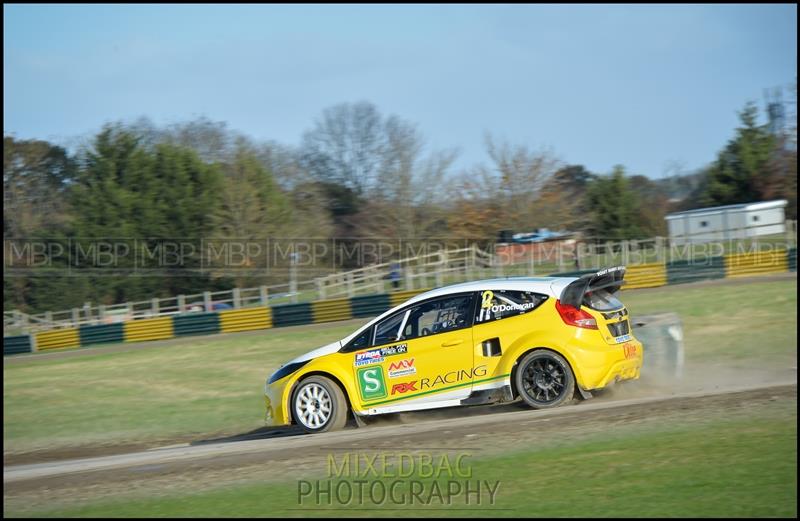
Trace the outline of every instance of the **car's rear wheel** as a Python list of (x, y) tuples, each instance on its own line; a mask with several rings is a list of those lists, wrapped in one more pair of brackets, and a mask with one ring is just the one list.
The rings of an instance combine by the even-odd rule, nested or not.
[(572, 399), (574, 392), (575, 380), (574, 375), (567, 361), (560, 355), (551, 351), (543, 350), (537, 350), (526, 355), (520, 362), (515, 375), (515, 385), (517, 392), (530, 407), (537, 409), (544, 409), (557, 407)]
[(294, 419), (306, 432), (313, 433), (327, 432), (342, 429), (346, 425), (348, 407), (344, 394), (339, 386), (329, 378), (322, 376), (312, 376), (301, 381), (294, 391), (292, 400)]

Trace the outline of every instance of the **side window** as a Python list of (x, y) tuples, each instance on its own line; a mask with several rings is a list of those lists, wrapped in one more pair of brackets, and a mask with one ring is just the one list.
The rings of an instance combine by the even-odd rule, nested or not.
[(403, 328), (403, 339), (411, 339), (445, 332), (470, 327), (470, 319), (472, 298), (469, 294), (443, 298), (425, 302), (411, 308), (409, 316)]
[(371, 336), (373, 329), (371, 326), (355, 338), (350, 341), (340, 352), (346, 353), (355, 351), (367, 348), (370, 344)]
[(375, 337), (372, 345), (380, 345), (393, 342), (399, 339), (399, 331), (406, 315), (407, 311), (403, 311), (387, 318), (375, 326)]
[(487, 290), (480, 293), (480, 301), (475, 322), (482, 323), (511, 317), (527, 313), (535, 309), (548, 298), (546, 295), (524, 291), (498, 290)]

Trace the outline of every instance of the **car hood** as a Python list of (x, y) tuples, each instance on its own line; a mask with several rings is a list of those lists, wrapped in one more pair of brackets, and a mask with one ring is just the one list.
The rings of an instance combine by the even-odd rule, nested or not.
[(331, 343), (310, 351), (291, 360), (283, 365), (311, 360), (322, 356), (337, 352), (341, 349), (341, 344), (340, 340), (335, 342)]

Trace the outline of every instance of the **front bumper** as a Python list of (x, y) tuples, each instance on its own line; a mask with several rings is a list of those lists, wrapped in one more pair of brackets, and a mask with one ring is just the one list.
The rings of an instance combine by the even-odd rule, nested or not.
[(289, 411), (287, 410), (288, 404), (288, 398), (285, 398), (285, 394), (290, 386), (289, 382), (290, 378), (287, 377), (277, 382), (265, 385), (265, 392), (264, 396), (265, 402), (265, 424), (268, 426), (285, 426), (291, 423)]

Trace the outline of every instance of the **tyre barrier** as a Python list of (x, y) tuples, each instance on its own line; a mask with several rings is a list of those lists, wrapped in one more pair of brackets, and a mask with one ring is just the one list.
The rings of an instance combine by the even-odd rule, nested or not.
[(123, 323), (111, 323), (113, 324), (93, 325), (83, 325), (79, 327), (80, 346), (88, 345), (110, 343), (116, 343), (124, 341), (124, 328)]
[(256, 307), (244, 309), (220, 311), (219, 316), (220, 330), (224, 333), (230, 332), (247, 331), (272, 328), (272, 314), (269, 307)]
[(631, 289), (655, 287), (666, 285), (667, 281), (666, 267), (662, 262), (655, 264), (632, 265), (626, 270), (625, 277), (626, 282), (623, 286), (623, 289)]
[(219, 314), (215, 312), (206, 312), (202, 313), (196, 313), (176, 315), (173, 318), (173, 323), (174, 333), (176, 337), (181, 336), (204, 334), (214, 334), (220, 332), (219, 318)]
[(312, 308), (310, 303), (300, 303), (296, 304), (287, 304), (272, 307), (272, 320), (275, 327), (309, 324), (313, 322), (313, 317)]
[(366, 317), (379, 315), (392, 307), (389, 294), (376, 294), (372, 295), (353, 297), (351, 300), (352, 314), (354, 318)]
[(316, 301), (312, 303), (312, 307), (313, 323), (319, 323), (343, 320), (353, 318), (350, 299), (346, 298), (328, 300)]
[[(9, 354), (117, 342), (133, 342), (166, 339), (188, 335), (257, 330), (278, 327), (328, 322), (357, 318), (374, 317), (429, 289), (420, 289), (294, 304), (200, 313), (187, 313), (178, 315), (135, 320), (122, 323), (83, 326), (76, 328), (52, 330), (33, 334), (4, 337), (4, 354)], [(623, 289), (654, 287), (712, 279), (784, 272), (797, 270), (796, 248), (767, 252), (755, 252), (703, 258), (690, 261), (685, 260), (629, 266), (626, 275), (627, 283)], [(555, 273), (548, 276), (578, 276), (596, 272), (596, 270), (582, 270), (571, 272)]]
[(788, 271), (788, 255), (786, 249), (766, 252), (760, 251), (727, 255), (725, 257), (725, 268), (727, 277), (738, 277), (772, 273), (782, 273)]
[(688, 260), (679, 260), (666, 263), (667, 284), (677, 284), (725, 278), (725, 261), (723, 256), (714, 256)]
[(433, 288), (425, 288), (427, 289), (413, 290), (408, 290), (396, 292), (390, 294), (390, 308), (394, 307), (404, 302), (412, 297), (424, 292), (428, 291)]
[(3, 342), (3, 355), (10, 355), (28, 353), (32, 352), (32, 348), (30, 335), (18, 335), (16, 336), (12, 336), (4, 337)]
[(125, 322), (124, 333), (126, 342), (131, 342), (155, 340), (174, 338), (173, 321), (173, 317), (162, 317), (136, 320)]
[(41, 351), (49, 349), (72, 347), (80, 347), (80, 338), (78, 329), (74, 328), (65, 329), (54, 330), (38, 333), (35, 336), (37, 351)]
[(581, 270), (565, 272), (552, 273), (546, 276), (551, 277), (580, 277), (584, 275), (596, 273), (599, 270), (593, 269), (589, 269), (587, 270)]

